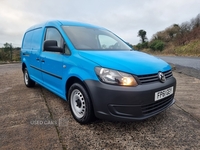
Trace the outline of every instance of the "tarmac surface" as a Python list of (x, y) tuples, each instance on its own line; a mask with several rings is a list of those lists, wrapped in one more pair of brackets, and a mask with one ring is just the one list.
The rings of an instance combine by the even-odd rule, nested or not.
[(179, 71), (175, 70), (173, 73), (177, 80), (177, 89), (175, 97), (176, 103), (170, 108), (156, 116), (143, 121), (122, 123), (123, 122), (110, 122), (102, 120), (98, 120), (88, 125), (80, 125), (74, 120), (70, 112), (68, 103), (39, 85), (37, 85), (33, 88), (27, 88), (23, 82), (23, 77), (21, 69), (21, 64), (8, 64), (4, 65), (0, 65), (0, 150), (37, 150), (35, 149), (71, 150), (84, 149), (82, 150), (93, 149), (102, 150), (119, 149), (126, 150), (139, 149), (143, 150), (150, 149), (158, 150), (163, 149), (200, 150), (200, 79), (186, 75)]
[(170, 56), (157, 56), (160, 58), (171, 64), (176, 68), (176, 72), (183, 73), (190, 76), (200, 79), (200, 58), (198, 57), (186, 57)]
[(182, 66), (186, 67), (190, 67), (196, 69), (200, 71), (200, 57), (184, 57), (180, 56), (182, 57), (178, 56), (160, 56), (158, 57), (170, 63), (176, 64)]

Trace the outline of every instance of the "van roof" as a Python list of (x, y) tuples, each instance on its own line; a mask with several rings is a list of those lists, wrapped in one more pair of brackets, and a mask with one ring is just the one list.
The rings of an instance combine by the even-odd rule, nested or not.
[(79, 26), (88, 27), (99, 28), (103, 28), (101, 27), (85, 23), (72, 21), (57, 20), (51, 20), (53, 21), (49, 21), (39, 24), (37, 24), (31, 27), (26, 31), (28, 31), (38, 28), (49, 26)]

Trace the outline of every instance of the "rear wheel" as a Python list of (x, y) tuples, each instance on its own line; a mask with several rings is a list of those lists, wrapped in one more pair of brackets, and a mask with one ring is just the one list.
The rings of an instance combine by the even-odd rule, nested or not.
[(24, 82), (27, 87), (34, 87), (35, 86), (35, 82), (34, 81), (30, 79), (29, 74), (27, 68), (25, 68), (24, 71)]
[(85, 89), (82, 85), (78, 83), (74, 83), (70, 88), (68, 92), (68, 96), (70, 107), (70, 109), (75, 120), (81, 124), (85, 124), (89, 123), (93, 120), (94, 116), (92, 104), (86, 90)]

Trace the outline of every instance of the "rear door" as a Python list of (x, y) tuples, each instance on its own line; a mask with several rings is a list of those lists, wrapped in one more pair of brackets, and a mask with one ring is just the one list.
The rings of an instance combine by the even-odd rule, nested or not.
[[(45, 49), (44, 48), (40, 56), (42, 73), (43, 81), (45, 86), (59, 95), (63, 95), (62, 87), (63, 75), (63, 59), (64, 55), (62, 53), (58, 52), (53, 52), (45, 51)], [(46, 34), (44, 40), (56, 40), (59, 47), (62, 47), (63, 45), (63, 39), (60, 33), (57, 29), (52, 27), (48, 27), (46, 30)]]
[(26, 33), (24, 37), (24, 39), (22, 47), (22, 56), (24, 60), (23, 61), (25, 62), (29, 72), (30, 78), (35, 81), (41, 84), (42, 82), (42, 76), (40, 68), (40, 53), (42, 49), (41, 46), (43, 32), (42, 27), (40, 27), (35, 29), (34, 29), (27, 32)]
[(31, 60), (30, 63), (31, 61), (30, 68), (31, 68), (30, 73), (31, 78), (37, 82), (41, 84), (43, 83), (42, 79), (41, 66), (40, 58), (40, 54), (42, 50), (42, 44), (41, 46), (42, 40), (43, 30), (42, 28), (38, 28), (32, 31), (33, 33), (31, 43), (31, 52), (30, 56)]

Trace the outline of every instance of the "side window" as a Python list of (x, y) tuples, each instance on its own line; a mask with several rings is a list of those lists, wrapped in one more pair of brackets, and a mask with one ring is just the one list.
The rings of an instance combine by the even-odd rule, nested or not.
[(32, 37), (32, 42), (31, 46), (33, 50), (37, 50), (41, 48), (42, 34), (42, 28), (37, 28), (39, 29), (34, 30)]
[(40, 49), (42, 37), (42, 28), (38, 28), (36, 29), (35, 29), (26, 33), (24, 37), (23, 46), (23, 48), (28, 49), (36, 50)]
[(30, 31), (26, 33), (24, 37), (23, 46), (21, 46), (25, 49), (30, 49), (31, 47), (31, 43), (33, 32)]
[(59, 47), (63, 47), (63, 44), (62, 46), (63, 42), (63, 39), (61, 35), (57, 29), (53, 28), (47, 28), (45, 40), (56, 40), (57, 42), (57, 46)]

